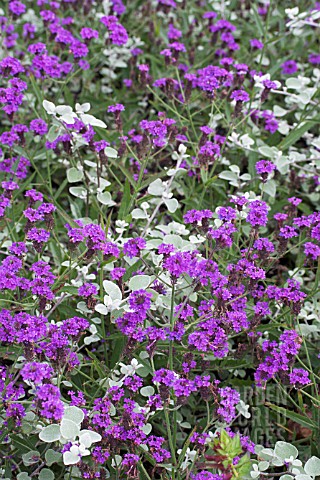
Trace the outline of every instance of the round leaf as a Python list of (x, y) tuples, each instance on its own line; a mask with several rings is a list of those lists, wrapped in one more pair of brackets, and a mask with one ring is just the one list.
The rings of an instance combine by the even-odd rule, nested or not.
[(304, 469), (307, 474), (311, 476), (316, 476), (320, 475), (320, 460), (318, 457), (314, 456), (312, 456), (306, 463)]
[(147, 387), (142, 387), (140, 390), (140, 394), (145, 397), (149, 397), (154, 394), (155, 390), (152, 386), (145, 386)]
[(275, 455), (281, 459), (283, 460), (288, 459), (292, 456), (294, 460), (298, 457), (298, 452), (297, 448), (293, 445), (289, 443), (281, 441), (277, 441), (275, 447)]
[(116, 150), (110, 147), (106, 147), (104, 150), (105, 155), (110, 158), (117, 158), (118, 156), (118, 154)]
[(23, 463), (25, 466), (29, 466), (38, 462), (40, 458), (40, 454), (39, 452), (35, 450), (32, 450), (22, 455), (22, 459)]
[(133, 277), (132, 277), (129, 282), (129, 288), (134, 291), (137, 290), (141, 289), (145, 289), (150, 285), (151, 277), (147, 275), (137, 275)]
[(46, 427), (40, 432), (39, 437), (42, 441), (49, 443), (59, 440), (61, 435), (60, 432), (60, 426), (55, 424), (53, 424)]
[(54, 449), (50, 449), (46, 451), (45, 456), (46, 464), (47, 466), (51, 466), (54, 463), (61, 461), (62, 457), (61, 453), (53, 450)]
[(116, 204), (115, 203), (112, 199), (111, 196), (111, 195), (109, 192), (106, 192), (102, 193), (98, 193), (97, 198), (99, 202), (105, 205), (111, 206)]
[(54, 480), (55, 476), (53, 472), (49, 469), (47, 468), (43, 468), (40, 473), (38, 478), (40, 479), (38, 480)]
[(79, 426), (74, 422), (71, 420), (67, 419), (63, 419), (61, 423), (60, 430), (61, 434), (65, 439), (72, 440), (76, 438), (79, 434), (80, 430)]
[(122, 298), (122, 294), (120, 289), (117, 285), (110, 281), (106, 280), (104, 281), (103, 282), (103, 286), (106, 292), (111, 298), (113, 300), (121, 300)]
[(161, 179), (158, 178), (158, 179), (151, 183), (148, 188), (148, 193), (151, 195), (158, 196), (162, 196), (165, 190), (165, 188)]
[(79, 462), (80, 460), (80, 456), (76, 454), (69, 451), (63, 453), (63, 463), (66, 465), (73, 465)]
[(82, 170), (78, 170), (77, 168), (73, 167), (67, 170), (67, 178), (69, 183), (74, 183), (79, 181), (82, 180), (82, 179), (84, 175)]
[(82, 410), (79, 408), (75, 406), (70, 406), (65, 408), (63, 418), (66, 419), (70, 420), (77, 424), (78, 425), (80, 425), (84, 418), (84, 414)]

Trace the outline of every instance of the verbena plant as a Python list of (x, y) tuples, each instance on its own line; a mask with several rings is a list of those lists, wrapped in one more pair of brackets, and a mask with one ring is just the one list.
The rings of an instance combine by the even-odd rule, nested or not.
[(0, 213), (1, 270), (0, 371), (1, 410), (0, 414), (1, 478), (24, 480), (80, 479), (217, 480), (269, 478), (312, 480), (320, 475), (319, 308), (320, 249), (319, 176), (320, 155), (319, 116), (320, 57), (319, 52), (320, 3), (316, 2), (266, 2), (150, 0), (123, 2), (119, 0), (9, 0), (0, 5), (1, 56)]

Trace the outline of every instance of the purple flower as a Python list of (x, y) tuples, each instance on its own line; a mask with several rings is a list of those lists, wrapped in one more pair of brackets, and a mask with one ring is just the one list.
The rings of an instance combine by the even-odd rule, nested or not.
[(175, 251), (175, 247), (171, 244), (167, 244), (163, 243), (158, 246), (158, 253), (161, 254), (165, 255), (169, 255)]
[(35, 227), (31, 229), (30, 229), (27, 234), (27, 238), (33, 242), (40, 244), (46, 243), (49, 240), (50, 236), (50, 232), (47, 231), (43, 229), (39, 229)]
[(198, 224), (201, 225), (203, 221), (212, 218), (213, 214), (210, 210), (189, 210), (183, 217), (186, 224), (190, 223), (196, 225)]
[(24, 217), (28, 219), (28, 221), (32, 223), (43, 220), (44, 218), (44, 217), (38, 209), (37, 210), (30, 207), (29, 208), (23, 211), (23, 213)]
[(304, 245), (304, 251), (306, 256), (310, 256), (313, 260), (317, 260), (319, 258), (320, 254), (320, 247), (317, 245), (311, 242), (306, 242)]
[(302, 202), (302, 200), (296, 197), (290, 197), (289, 199), (288, 197), (288, 202), (292, 204), (292, 205), (296, 207), (297, 206)]
[(258, 200), (254, 200), (249, 204), (248, 209), (249, 207), (249, 212), (246, 220), (254, 227), (261, 226), (265, 226), (267, 223), (268, 219), (267, 217), (268, 213), (268, 209), (267, 205), (264, 201)]
[(108, 112), (112, 112), (112, 113), (124, 111), (125, 109), (124, 105), (120, 104), (116, 104), (114, 105), (110, 105), (107, 110)]
[(37, 134), (42, 136), (48, 133), (48, 127), (45, 121), (41, 119), (35, 119), (30, 122), (30, 130), (34, 131)]
[(280, 231), (279, 236), (284, 238), (287, 239), (298, 236), (298, 234), (296, 230), (291, 226), (290, 226), (287, 225), (281, 228), (280, 227)]
[(250, 100), (250, 96), (249, 95), (246, 91), (242, 90), (237, 90), (233, 91), (230, 97), (232, 99), (236, 100), (236, 102), (247, 102)]
[(254, 242), (253, 247), (254, 248), (259, 251), (272, 252), (276, 249), (275, 248), (272, 242), (271, 242), (266, 238), (259, 238)]
[(39, 405), (40, 410), (40, 414), (44, 417), (48, 419), (61, 420), (64, 410), (63, 404), (60, 398), (60, 393), (59, 388), (51, 384), (44, 384), (38, 388), (35, 398), (36, 403)]
[(236, 415), (236, 411), (235, 406), (239, 403), (240, 399), (240, 394), (235, 390), (229, 387), (219, 388), (220, 400), (220, 404), (217, 410), (217, 412), (222, 418), (226, 423), (231, 423), (233, 419), (234, 419)]
[(320, 54), (315, 54), (313, 53), (309, 55), (309, 62), (314, 65), (319, 65), (320, 63)]
[(143, 238), (139, 237), (131, 239), (124, 243), (123, 248), (123, 253), (130, 258), (136, 257), (140, 256), (140, 251), (144, 249), (146, 246), (146, 242)]
[(14, 254), (15, 255), (20, 256), (26, 253), (27, 253), (28, 250), (26, 244), (23, 242), (14, 242), (9, 248), (10, 253)]
[(87, 320), (80, 317), (73, 317), (62, 321), (61, 332), (62, 332), (68, 336), (70, 336), (74, 338), (72, 339), (77, 339), (82, 331), (83, 331), (89, 327), (89, 323)]
[(287, 60), (281, 65), (282, 69), (282, 74), (283, 74), (287, 75), (296, 73), (298, 69), (297, 64), (294, 60)]
[(301, 388), (305, 385), (311, 383), (309, 378), (309, 374), (308, 371), (304, 370), (305, 369), (294, 368), (290, 374), (289, 375), (290, 384), (294, 386), (296, 388)]
[(45, 363), (32, 362), (30, 363), (26, 363), (21, 370), (21, 375), (24, 381), (30, 381), (36, 384), (41, 384), (44, 379), (50, 379), (54, 372), (53, 368), (49, 364)]
[(4, 57), (0, 62), (0, 73), (5, 77), (11, 76), (15, 76), (19, 74), (24, 72), (24, 68), (21, 64), (20, 61), (15, 58), (11, 57)]
[(113, 44), (118, 45), (125, 45), (127, 42), (129, 37), (128, 36), (126, 29), (119, 23), (117, 18), (113, 16), (105, 16), (100, 19), (100, 20), (106, 27), (107, 28), (109, 32), (110, 38)]
[(278, 88), (277, 87), (277, 86), (276, 82), (269, 80), (264, 80), (262, 83), (265, 88), (265, 89), (269, 90)]
[(230, 222), (235, 219), (236, 219), (237, 215), (237, 214), (236, 210), (231, 207), (219, 207), (218, 212), (218, 218), (224, 221)]
[(257, 173), (261, 175), (270, 173), (275, 170), (276, 170), (276, 166), (270, 161), (266, 160), (261, 160), (257, 162), (255, 166)]
[(257, 39), (256, 40), (255, 38), (250, 40), (250, 44), (252, 48), (260, 50), (263, 49), (264, 45), (262, 42)]
[(3, 181), (1, 184), (2, 188), (7, 191), (11, 192), (15, 190), (19, 189), (19, 185), (16, 182), (12, 181)]
[(268, 302), (257, 302), (256, 305), (253, 306), (255, 315), (260, 316), (258, 317), (263, 317), (271, 314), (270, 308), (269, 307)]
[(99, 36), (99, 32), (96, 30), (92, 29), (88, 27), (85, 27), (81, 29), (80, 33), (81, 37), (85, 40), (90, 40), (94, 38), (98, 38)]
[(133, 292), (132, 292), (129, 297), (129, 305), (131, 310), (142, 315), (143, 316), (145, 316), (146, 311), (150, 309), (151, 303), (152, 294), (147, 292), (144, 290), (137, 290)]
[(89, 297), (93, 295), (97, 295), (98, 294), (98, 290), (96, 286), (90, 283), (87, 283), (78, 288), (78, 295), (85, 297)]
[(114, 280), (119, 280), (123, 277), (126, 272), (125, 268), (117, 267), (110, 271), (110, 275), (113, 281)]
[(31, 200), (31, 201), (35, 203), (37, 201), (43, 201), (43, 195), (39, 192), (33, 189), (26, 191), (25, 196)]
[(9, 6), (9, 11), (15, 15), (18, 16), (22, 15), (26, 10), (26, 6), (21, 2), (17, 0), (12, 0), (14, 1), (10, 1)]

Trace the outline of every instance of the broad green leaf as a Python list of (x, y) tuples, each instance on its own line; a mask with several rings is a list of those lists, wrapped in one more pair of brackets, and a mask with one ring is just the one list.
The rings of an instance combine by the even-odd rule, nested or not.
[(292, 456), (295, 460), (298, 456), (298, 452), (297, 448), (293, 445), (289, 443), (283, 441), (279, 441), (275, 443), (275, 448), (274, 450), (276, 455), (283, 460), (288, 459)]
[(75, 406), (68, 406), (70, 407), (66, 407), (64, 411), (63, 419), (68, 419), (72, 421), (78, 425), (80, 425), (84, 418), (84, 414), (82, 410), (79, 408)]
[(313, 430), (317, 429), (317, 427), (315, 423), (309, 418), (300, 414), (298, 414), (283, 407), (282, 407), (266, 402), (266, 406), (267, 406), (271, 409), (296, 422), (302, 426), (305, 427), (309, 428)]
[(40, 454), (39, 452), (35, 450), (32, 450), (22, 455), (22, 459), (23, 463), (25, 466), (29, 466), (33, 464), (38, 463), (40, 459)]
[(129, 282), (129, 288), (134, 291), (137, 290), (141, 289), (145, 289), (150, 285), (151, 281), (151, 277), (147, 275), (136, 275), (131, 278)]
[(60, 432), (60, 426), (55, 424), (53, 424), (43, 428), (39, 435), (40, 440), (49, 443), (59, 440), (61, 435)]
[(145, 397), (149, 397), (154, 394), (155, 390), (152, 386), (145, 386), (147, 387), (142, 387), (140, 390), (140, 394)]
[(60, 430), (61, 434), (64, 438), (69, 440), (73, 440), (79, 435), (80, 429), (78, 425), (74, 422), (71, 420), (62, 418), (64, 419), (61, 422)]
[(53, 472), (49, 469), (47, 468), (43, 468), (40, 472), (39, 476), (39, 480), (54, 480), (55, 476)]
[(117, 158), (118, 156), (118, 154), (116, 150), (110, 147), (106, 147), (104, 150), (105, 155), (110, 158)]
[(320, 475), (320, 460), (318, 457), (314, 456), (312, 456), (306, 463), (304, 467), (305, 472), (309, 475), (313, 477), (318, 476)]
[(150, 184), (148, 188), (148, 192), (150, 195), (157, 196), (162, 196), (165, 190), (165, 187), (161, 179), (159, 178), (158, 178)]
[(113, 300), (121, 300), (122, 298), (122, 294), (120, 288), (114, 283), (110, 281), (106, 280), (103, 281), (103, 286), (105, 291), (112, 299)]
[(279, 149), (283, 151), (289, 148), (290, 146), (295, 144), (308, 130), (314, 126), (314, 122), (311, 122), (307, 121), (301, 126), (292, 130), (288, 136), (280, 143), (279, 148)]
[(53, 450), (54, 449), (50, 449), (46, 451), (45, 456), (46, 464), (47, 466), (51, 466), (54, 463), (61, 461), (62, 457), (61, 453)]
[(87, 196), (87, 192), (85, 188), (81, 186), (77, 187), (70, 187), (69, 189), (70, 193), (78, 198), (85, 199)]
[(67, 170), (67, 178), (69, 182), (69, 183), (73, 183), (81, 181), (84, 175), (83, 171), (78, 169), (74, 167), (73, 167)]
[(105, 205), (110, 206), (116, 205), (116, 204), (112, 199), (110, 192), (102, 192), (104, 193), (99, 193), (97, 194), (97, 198), (99, 202)]
[(259, 188), (260, 186), (261, 191), (268, 194), (269, 195), (274, 198), (276, 194), (276, 183), (272, 178), (265, 183), (260, 183)]

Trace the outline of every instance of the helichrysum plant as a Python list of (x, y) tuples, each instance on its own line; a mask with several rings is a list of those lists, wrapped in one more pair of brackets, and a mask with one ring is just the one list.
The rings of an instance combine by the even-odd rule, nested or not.
[(179, 0), (3, 0), (0, 4), (0, 293), (0, 477), (4, 480), (74, 480), (78, 479), (149, 480), (316, 480), (320, 475), (320, 172), (320, 57), (319, 52), (320, 2)]

